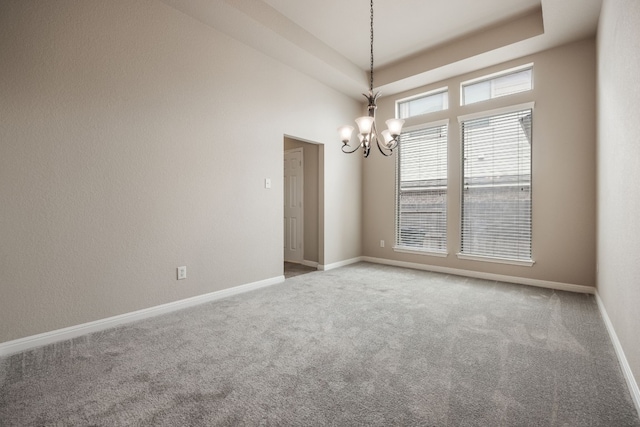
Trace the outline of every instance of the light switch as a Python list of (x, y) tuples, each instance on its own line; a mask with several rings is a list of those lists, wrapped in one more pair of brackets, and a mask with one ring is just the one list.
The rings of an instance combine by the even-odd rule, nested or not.
[(267, 178), (265, 178), (265, 187), (266, 189), (270, 189), (271, 187), (271, 179)]

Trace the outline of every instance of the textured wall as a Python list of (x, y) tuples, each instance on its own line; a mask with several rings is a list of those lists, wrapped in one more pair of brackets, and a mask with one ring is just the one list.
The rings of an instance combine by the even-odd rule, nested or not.
[[(222, 34), (160, 2), (150, 0), (78, 1), (18, 1), (0, 1), (0, 272), (0, 342), (87, 322), (276, 276), (282, 275), (282, 143), (284, 134), (327, 144), (323, 166), (332, 172), (320, 186), (325, 194), (321, 215), (324, 244), (320, 258), (328, 264), (360, 255), (360, 199), (361, 159), (343, 155), (334, 129), (360, 113), (360, 104)], [(177, 282), (175, 269), (182, 264), (188, 267), (188, 280)], [(272, 178), (272, 190), (263, 188), (266, 177)]]
[[(377, 113), (380, 118), (394, 117), (395, 100), (447, 86), (450, 94), (449, 110), (407, 120), (406, 126), (449, 118), (448, 258), (444, 258), (398, 253), (392, 249), (395, 238), (395, 161), (373, 155), (364, 162), (363, 181), (363, 211), (367, 213), (363, 218), (363, 253), (367, 256), (473, 271), (506, 275), (578, 285), (595, 286), (596, 225), (595, 116), (595, 40), (590, 38), (475, 72), (381, 99)], [(455, 257), (460, 248), (460, 205), (461, 149), (458, 116), (523, 103), (535, 100), (532, 155), (532, 189), (533, 195), (532, 256), (535, 261), (534, 267), (527, 267), (463, 260)], [(459, 86), (460, 82), (532, 62), (534, 63), (534, 90), (466, 106), (460, 106)], [(381, 249), (379, 243), (383, 238), (387, 244)]]
[(635, 377), (636, 382), (640, 383), (640, 319), (637, 312), (640, 301), (640, 126), (640, 86), (637, 81), (640, 74), (640, 3), (636, 0), (604, 0), (598, 31), (598, 262), (599, 270), (597, 280), (598, 290)]

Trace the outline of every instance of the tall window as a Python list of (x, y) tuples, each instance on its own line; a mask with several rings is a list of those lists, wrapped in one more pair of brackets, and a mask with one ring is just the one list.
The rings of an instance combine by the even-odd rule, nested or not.
[(398, 155), (397, 239), (396, 250), (415, 250), (436, 253), (446, 253), (447, 197), (447, 135), (448, 121), (441, 121), (418, 128), (408, 129), (402, 133)]
[(531, 264), (531, 216), (532, 212), (531, 183), (532, 104), (526, 104), (511, 111), (497, 114), (489, 112), (486, 116), (461, 118), (463, 160), (462, 225), (461, 258), (478, 256)]

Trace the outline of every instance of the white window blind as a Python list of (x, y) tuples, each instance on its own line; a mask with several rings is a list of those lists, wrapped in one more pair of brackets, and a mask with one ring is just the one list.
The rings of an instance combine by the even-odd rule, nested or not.
[(461, 254), (510, 260), (523, 261), (531, 261), (531, 214), (532, 210), (531, 187), (531, 144), (532, 108), (463, 121), (461, 122), (463, 153), (462, 230)]
[(396, 248), (429, 252), (446, 253), (447, 203), (447, 122), (438, 122), (418, 129), (403, 131), (400, 141), (398, 156), (398, 183)]

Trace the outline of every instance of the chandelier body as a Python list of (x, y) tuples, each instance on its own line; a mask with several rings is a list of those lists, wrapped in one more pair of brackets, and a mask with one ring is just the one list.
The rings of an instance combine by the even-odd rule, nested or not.
[(368, 157), (372, 145), (375, 143), (381, 153), (385, 156), (390, 156), (398, 145), (400, 133), (405, 120), (399, 119), (390, 119), (386, 121), (387, 129), (378, 133), (375, 121), (375, 112), (377, 108), (376, 102), (381, 92), (373, 93), (373, 70), (374, 66), (373, 51), (373, 0), (370, 0), (370, 60), (370, 84), (368, 94), (363, 94), (368, 101), (368, 115), (355, 119), (359, 129), (358, 138), (360, 144), (351, 150), (349, 145), (354, 127), (346, 125), (338, 129), (342, 143), (343, 141), (342, 151), (349, 154), (356, 152), (359, 148), (363, 148), (364, 158)]

